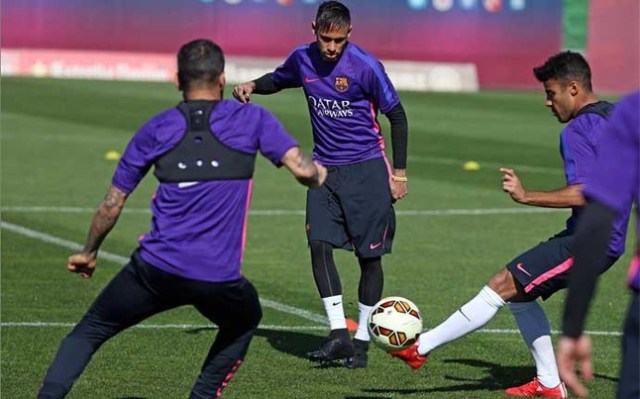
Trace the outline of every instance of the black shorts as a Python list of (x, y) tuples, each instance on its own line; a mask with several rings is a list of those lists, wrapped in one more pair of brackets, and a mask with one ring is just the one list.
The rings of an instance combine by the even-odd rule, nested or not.
[(329, 166), (327, 180), (320, 188), (308, 190), (306, 210), (306, 228), (308, 241), (324, 241), (336, 248), (354, 250), (357, 256), (363, 258), (377, 257), (391, 252), (393, 239), (395, 232), (395, 215), (390, 187), (390, 170), (384, 158), (378, 158), (351, 165), (339, 166)]
[(96, 299), (85, 316), (98, 321), (107, 326), (112, 326), (118, 331), (136, 324), (149, 317), (164, 311), (186, 305), (192, 305), (205, 317), (218, 326), (221, 330), (242, 331), (256, 328), (262, 316), (258, 295), (253, 285), (244, 277), (234, 281), (218, 283), (188, 279), (167, 272), (146, 263), (135, 251), (129, 263), (113, 278)]
[[(568, 273), (573, 264), (573, 255), (572, 248), (575, 236), (562, 232), (548, 240), (543, 242), (523, 253), (508, 263), (506, 267), (523, 287), (525, 292), (533, 298), (541, 297), (545, 300), (560, 289), (566, 288), (568, 281)], [(618, 258), (609, 256), (607, 263), (599, 273), (606, 271)]]

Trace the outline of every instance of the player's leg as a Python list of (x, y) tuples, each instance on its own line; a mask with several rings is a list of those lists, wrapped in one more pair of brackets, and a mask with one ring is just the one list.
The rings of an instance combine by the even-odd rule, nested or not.
[(309, 243), (312, 263), (312, 271), (317, 288), (324, 305), (329, 321), (331, 330), (342, 329), (347, 329), (342, 301), (342, 286), (333, 256), (333, 248), (331, 244), (321, 241), (312, 241)]
[[(418, 354), (423, 356), (440, 346), (459, 338), (481, 327), (494, 317), (495, 315), (507, 302), (529, 302), (535, 299), (539, 293), (538, 289), (532, 290), (542, 284), (542, 280), (536, 278), (551, 269), (549, 265), (557, 265), (557, 256), (548, 261), (546, 256), (540, 255), (550, 252), (545, 248), (551, 245), (546, 242), (533, 248), (516, 258), (492, 277), (486, 286), (482, 288), (478, 295), (461, 307), (444, 322), (433, 329), (421, 334), (417, 350)], [(569, 255), (562, 253), (561, 260), (566, 260)], [(550, 283), (545, 283), (543, 287), (547, 287)], [(524, 269), (523, 264), (529, 269)]]
[(190, 395), (190, 399), (202, 399), (219, 398), (243, 361), (247, 352), (251, 341), (262, 317), (262, 313), (257, 292), (252, 284), (247, 279), (243, 278), (235, 282), (229, 283), (215, 283), (199, 282), (190, 284), (188, 288), (192, 294), (194, 305), (198, 311), (218, 326), (219, 330), (206, 358)]
[(627, 312), (624, 328), (622, 351), (623, 353), (622, 364), (620, 374), (620, 380), (618, 386), (617, 399), (631, 399), (640, 397), (640, 387), (639, 383), (640, 367), (638, 359), (640, 359), (639, 341), (640, 337), (640, 314), (639, 295), (637, 291), (634, 291)]
[(333, 256), (333, 247), (350, 249), (351, 245), (344, 229), (344, 221), (340, 201), (335, 191), (341, 172), (341, 167), (330, 167), (326, 182), (322, 187), (308, 190), (307, 197), (306, 222), (306, 229), (311, 255), (312, 270), (317, 289), (322, 300), (330, 325), (330, 332), (328, 337), (318, 349), (308, 353), (309, 359), (318, 362), (325, 362), (344, 358), (353, 355), (353, 348), (347, 328), (342, 297), (342, 288), (336, 265)]
[(354, 350), (354, 356), (345, 360), (345, 366), (349, 368), (362, 368), (366, 367), (368, 358), (367, 353), (369, 348), (370, 336), (368, 330), (368, 318), (374, 305), (381, 299), (383, 288), (383, 273), (381, 261), (381, 257), (373, 258), (358, 258), (361, 271), (361, 275), (358, 288), (358, 310), (359, 314), (358, 327), (354, 336), (353, 342)]
[[(509, 303), (508, 306), (517, 323), (522, 337), (530, 351), (536, 365), (536, 380), (545, 387), (553, 388), (559, 386), (561, 382), (558, 371), (551, 336), (551, 329), (547, 316), (538, 301), (529, 301), (531, 302)], [(508, 393), (512, 392), (507, 389)]]
[(374, 304), (382, 298), (384, 277), (381, 259), (383, 255), (391, 252), (395, 230), (395, 217), (389, 183), (389, 171), (383, 157), (346, 167), (343, 172), (343, 179), (340, 186), (339, 195), (344, 212), (347, 231), (353, 244), (361, 270), (358, 291), (359, 324), (354, 337), (354, 356), (346, 360), (345, 365), (351, 368), (359, 368), (366, 367), (368, 350), (370, 338), (367, 327), (369, 315)]
[[(560, 379), (551, 337), (551, 328), (547, 317), (539, 302), (534, 300), (523, 301), (515, 299), (510, 302), (509, 307), (516, 321), (524, 341), (529, 349), (536, 365), (536, 377), (531, 381), (523, 385), (507, 389), (505, 393), (515, 396), (538, 396), (543, 394), (547, 397), (563, 398), (567, 396), (566, 389)], [(568, 271), (573, 263), (571, 249), (572, 237), (562, 233), (540, 244), (513, 260), (507, 267), (524, 291), (526, 298), (535, 298), (540, 297), (546, 299), (562, 288), (566, 287)]]
[(477, 295), (458, 309), (443, 322), (434, 328), (421, 334), (416, 344), (404, 350), (393, 353), (392, 355), (401, 359), (414, 369), (421, 367), (424, 363), (428, 354), (436, 348), (458, 339), (480, 328), (490, 321), (507, 302), (514, 299), (525, 300), (526, 297), (522, 291), (522, 287), (516, 281), (511, 273), (507, 268), (503, 268), (493, 276)]
[(326, 362), (346, 358), (353, 355), (353, 348), (347, 327), (344, 310), (341, 283), (333, 257), (333, 248), (331, 244), (321, 241), (310, 241), (311, 256), (313, 273), (317, 288), (325, 309), (330, 325), (330, 332), (327, 338), (317, 350), (308, 353), (309, 360), (316, 362)]
[(444, 322), (420, 336), (419, 341), (418, 353), (424, 355), (441, 346), (479, 329), (492, 319), (505, 304), (508, 299), (514, 297), (517, 293), (515, 282), (506, 269), (501, 269), (480, 291), (473, 299), (463, 305)]
[(63, 398), (69, 391), (74, 383), (79, 377), (95, 352), (99, 349), (102, 344), (121, 331), (140, 322), (150, 316), (174, 306), (168, 303), (161, 303), (156, 300), (156, 294), (148, 289), (148, 284), (144, 283), (145, 277), (143, 268), (152, 266), (141, 265), (134, 254), (131, 260), (111, 281), (103, 290), (80, 321), (63, 340), (54, 359), (45, 376), (38, 395), (38, 399), (46, 399)]

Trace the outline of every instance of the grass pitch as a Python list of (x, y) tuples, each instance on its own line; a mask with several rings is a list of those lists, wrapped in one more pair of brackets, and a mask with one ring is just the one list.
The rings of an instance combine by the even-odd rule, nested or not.
[[(2, 78), (2, 146), (1, 395), (7, 398), (32, 398), (60, 342), (135, 247), (136, 238), (149, 227), (148, 204), (156, 183), (150, 175), (132, 196), (119, 223), (104, 244), (99, 269), (91, 280), (83, 281), (65, 271), (66, 257), (82, 244), (95, 206), (106, 192), (115, 163), (104, 158), (108, 151), (122, 152), (133, 132), (154, 114), (177, 103), (181, 98), (170, 84)], [(385, 257), (385, 294), (407, 296), (421, 308), (427, 329), (436, 325), (477, 293), (491, 275), (517, 254), (560, 230), (569, 211), (539, 211), (513, 203), (501, 190), (499, 166), (514, 167), (528, 189), (555, 189), (564, 184), (557, 140), (561, 127), (544, 106), (544, 94), (496, 92), (469, 94), (405, 93), (400, 94), (410, 122), (409, 196), (397, 204), (398, 226), (393, 255)], [(264, 307), (264, 320), (243, 365), (225, 392), (225, 398), (342, 398), (346, 399), (479, 398), (505, 397), (502, 389), (528, 381), (535, 373), (533, 362), (508, 311), (504, 310), (481, 330), (433, 352), (424, 368), (414, 372), (376, 348), (371, 349), (368, 369), (350, 370), (340, 367), (320, 368), (306, 361), (305, 352), (317, 348), (328, 331), (313, 280), (304, 231), (304, 188), (295, 184), (289, 174), (260, 159), (257, 164), (244, 271), (260, 291)], [(179, 398), (187, 396), (216, 331), (192, 309), (186, 308), (159, 315), (105, 343), (75, 386), (69, 398)], [(587, 328), (602, 335), (594, 335), (596, 378), (589, 386), (595, 399), (614, 397), (620, 356), (619, 333), (629, 295), (623, 284), (629, 257), (627, 253), (602, 280)], [(272, 96), (254, 96), (254, 101), (272, 110), (308, 152), (311, 148), (311, 133), (302, 94), (295, 90)], [(347, 316), (357, 319), (357, 285), (359, 269), (352, 254), (338, 251), (336, 258), (342, 279)], [(564, 292), (542, 304), (557, 331)], [(467, 172), (462, 165), (469, 160), (477, 162), (481, 169)], [(389, 144), (386, 118), (380, 117)]]

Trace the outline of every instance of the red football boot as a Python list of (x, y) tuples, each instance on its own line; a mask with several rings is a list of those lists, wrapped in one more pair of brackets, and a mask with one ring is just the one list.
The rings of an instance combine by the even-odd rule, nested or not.
[(564, 399), (568, 397), (567, 390), (564, 383), (562, 382), (558, 385), (556, 387), (550, 388), (543, 386), (536, 377), (533, 380), (523, 385), (506, 389), (505, 392), (508, 395), (520, 397), (540, 397), (549, 398)]

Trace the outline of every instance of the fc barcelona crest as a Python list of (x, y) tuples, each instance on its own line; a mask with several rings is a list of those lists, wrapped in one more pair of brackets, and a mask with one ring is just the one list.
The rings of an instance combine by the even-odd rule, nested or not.
[(347, 77), (336, 77), (334, 86), (337, 91), (340, 92), (345, 92), (349, 89), (349, 85)]

